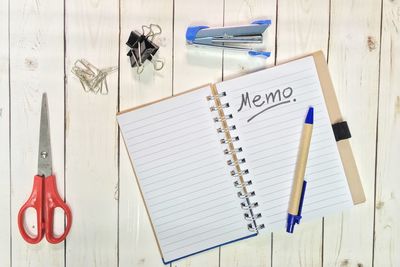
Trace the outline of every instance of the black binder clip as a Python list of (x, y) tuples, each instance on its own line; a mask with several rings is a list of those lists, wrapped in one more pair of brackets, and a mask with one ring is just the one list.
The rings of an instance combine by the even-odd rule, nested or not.
[(150, 24), (149, 26), (143, 25), (142, 28), (142, 34), (136, 31), (132, 31), (126, 44), (128, 45), (130, 49), (127, 55), (130, 59), (131, 66), (136, 67), (138, 75), (142, 73), (144, 69), (144, 64), (146, 60), (148, 60), (153, 63), (154, 70), (161, 70), (164, 66), (164, 61), (160, 59), (157, 59), (154, 57), (158, 50), (159, 50), (159, 46), (153, 42), (155, 36), (159, 35), (162, 31), (160, 26), (155, 24)]

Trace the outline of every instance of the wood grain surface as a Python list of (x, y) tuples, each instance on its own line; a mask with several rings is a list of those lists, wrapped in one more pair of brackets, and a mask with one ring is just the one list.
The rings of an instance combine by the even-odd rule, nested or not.
[[(400, 266), (400, 200), (400, 151), (400, 75), (400, 0), (394, 0), (177, 0), (61, 1), (39, 0), (0, 0), (0, 266), (101, 266), (108, 267), (127, 266), (164, 267), (157, 245), (116, 120), (116, 112), (207, 84), (242, 75), (317, 50), (324, 51), (344, 119), (348, 121), (352, 135), (351, 143), (368, 201), (347, 211), (300, 225), (293, 236), (282, 232), (270, 233), (215, 249), (172, 263), (169, 267), (194, 267), (357, 266)], [(44, 240), (37, 245), (28, 245), (20, 236), (17, 225), (17, 212), (31, 192), (33, 177), (36, 173), (41, 94), (48, 93), (54, 171), (59, 192), (72, 208), (74, 222), (66, 242), (52, 246)], [(257, 19), (272, 19), (272, 24), (264, 36), (265, 46), (273, 55), (266, 60), (228, 51), (189, 47), (185, 43), (185, 32), (188, 25), (208, 25), (213, 26), (246, 24)], [(140, 76), (130, 67), (126, 43), (129, 33), (151, 23), (161, 25), (163, 34), (155, 39), (160, 46), (159, 56), (165, 63), (164, 69), (155, 72), (150, 62)], [(120, 69), (107, 77), (109, 93), (105, 95), (84, 92), (79, 80), (70, 72), (72, 67), (79, 58), (85, 58), (99, 68), (116, 66)], [(34, 213), (29, 213), (26, 227), (35, 232)], [(62, 214), (58, 214), (55, 229), (60, 234), (64, 224)]]

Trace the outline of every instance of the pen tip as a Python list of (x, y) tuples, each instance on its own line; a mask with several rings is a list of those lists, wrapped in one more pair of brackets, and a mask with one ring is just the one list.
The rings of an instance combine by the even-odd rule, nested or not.
[(307, 115), (305, 121), (306, 124), (313, 124), (314, 118), (314, 109), (313, 107), (309, 107)]

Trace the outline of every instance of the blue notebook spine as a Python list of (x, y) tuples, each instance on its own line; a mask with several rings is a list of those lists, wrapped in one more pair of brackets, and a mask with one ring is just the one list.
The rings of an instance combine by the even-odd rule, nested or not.
[(255, 210), (259, 204), (251, 198), (256, 197), (256, 192), (251, 190), (252, 180), (247, 178), (250, 176), (249, 170), (242, 165), (247, 161), (244, 157), (240, 157), (243, 151), (243, 147), (236, 145), (240, 138), (239, 136), (235, 135), (236, 125), (232, 124), (233, 115), (229, 111), (230, 106), (228, 102), (222, 104), (224, 97), (228, 94), (225, 92), (220, 92), (206, 97), (208, 101), (213, 101), (213, 103), (210, 107), (211, 112), (216, 112), (217, 116), (213, 117), (213, 121), (218, 124), (217, 128), (217, 132), (224, 135), (224, 138), (220, 138), (220, 143), (224, 146), (223, 153), (228, 157), (227, 164), (231, 169), (230, 174), (233, 178), (233, 185), (237, 190), (237, 196), (243, 201), (239, 203), (244, 213), (244, 220), (248, 221), (247, 227), (250, 232), (257, 232), (265, 227), (264, 224), (257, 223), (257, 219), (261, 218), (263, 215)]

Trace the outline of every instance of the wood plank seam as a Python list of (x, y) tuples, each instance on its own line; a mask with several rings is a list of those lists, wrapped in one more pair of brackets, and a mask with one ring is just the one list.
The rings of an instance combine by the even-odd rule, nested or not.
[(378, 165), (378, 148), (379, 144), (378, 140), (379, 136), (379, 118), (380, 100), (379, 102), (380, 94), (381, 69), (382, 42), (382, 34), (383, 12), (383, 0), (381, 0), (380, 26), (379, 47), (379, 60), (378, 73), (377, 86), (378, 90), (377, 99), (377, 108), (376, 113), (378, 114), (376, 120), (376, 131), (375, 136), (376, 134), (375, 147), (375, 160), (374, 165), (375, 163), (374, 182), (374, 196), (373, 200), (374, 202), (373, 225), (372, 248), (372, 259), (371, 266), (373, 267), (374, 265), (375, 253), (375, 241), (376, 219), (376, 206), (377, 196), (376, 198), (377, 190), (377, 179), (378, 173), (377, 175)]
[[(117, 241), (116, 239), (117, 245), (116, 252), (117, 260), (117, 264), (116, 262), (117, 267), (120, 267), (120, 176), (121, 170), (120, 172), (121, 156), (120, 157), (121, 149), (121, 133), (119, 127), (117, 127), (117, 165), (117, 228)], [(117, 85), (117, 111), (120, 112), (120, 96), (121, 98), (120, 89), (120, 80), (121, 76), (120, 72), (121, 58), (121, 6), (121, 0), (118, 0), (118, 54)]]

